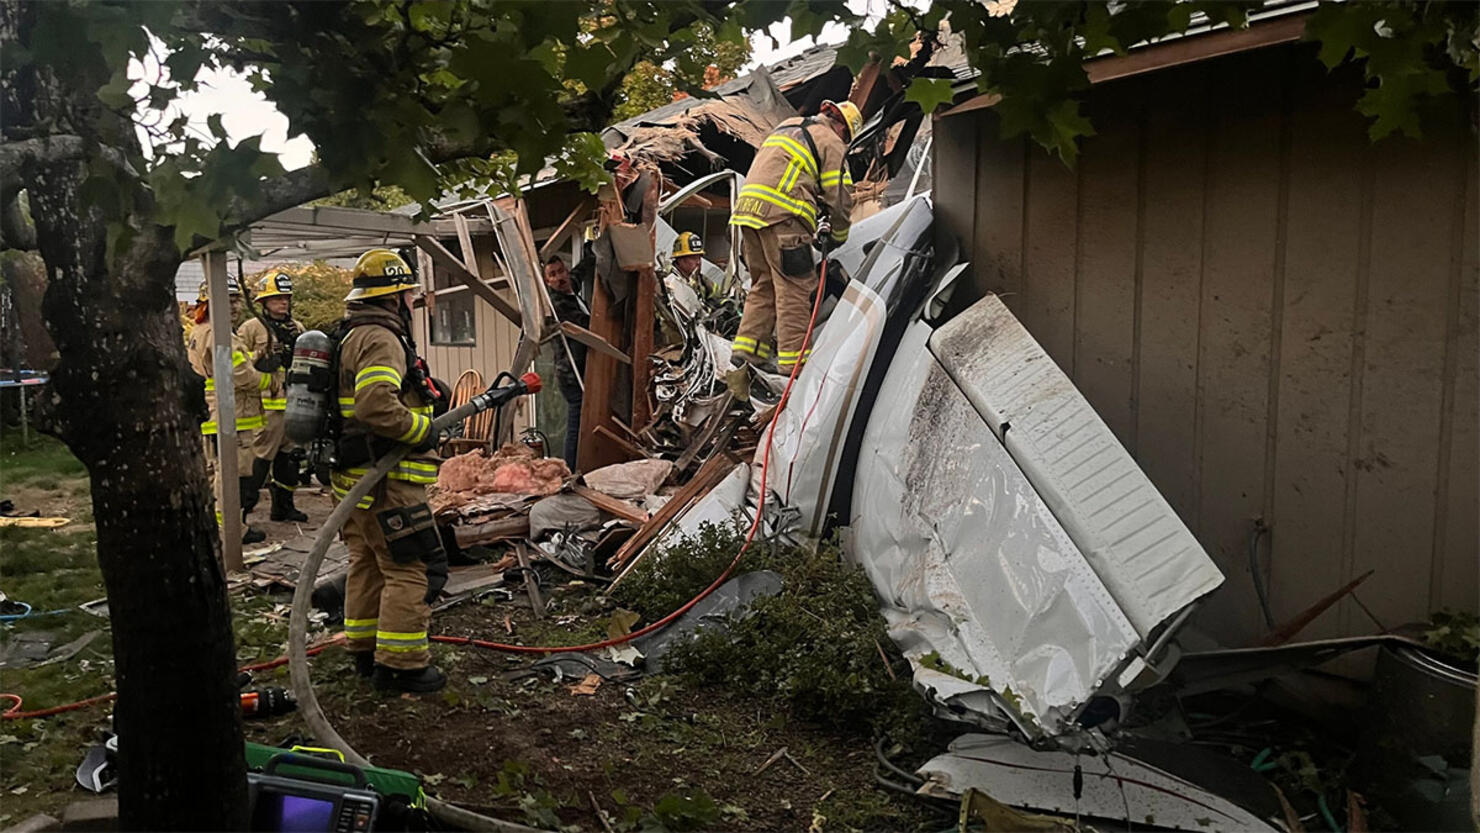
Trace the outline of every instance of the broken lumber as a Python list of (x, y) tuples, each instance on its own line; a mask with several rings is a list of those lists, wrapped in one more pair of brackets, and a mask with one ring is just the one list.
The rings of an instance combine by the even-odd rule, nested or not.
[(590, 330), (568, 321), (561, 321), (560, 330), (568, 337), (596, 351), (628, 365), (632, 363), (631, 357), (621, 350)]
[(519, 566), (523, 574), (523, 578), (529, 597), (534, 616), (538, 619), (543, 619), (545, 614), (545, 604), (539, 589), (538, 576), (534, 574), (529, 556), (523, 541), (518, 541), (515, 545), (515, 551)]
[[(593, 432), (593, 436), (599, 436), (615, 446), (626, 455), (628, 460), (641, 459), (648, 459), (650, 456), (647, 451), (624, 438), (618, 436), (603, 425), (598, 425)], [(622, 459), (615, 462), (624, 462)]]
[(522, 326), (522, 318), (520, 311), (483, 282), (466, 266), (440, 243), (437, 239), (419, 234), (414, 240), (417, 247), (428, 254), (436, 266), (445, 269), (455, 278), (467, 286), (477, 295), (514, 323)]
[(1374, 574), (1375, 570), (1369, 570), (1316, 602), (1296, 616), (1270, 633), (1261, 644), (1265, 646), (1275, 646), (1285, 643), (1346, 595), (1354, 592), (1356, 588)]
[(713, 489), (735, 465), (736, 461), (726, 453), (721, 452), (714, 455), (702, 465), (694, 477), (686, 484), (631, 538), (608, 560), (608, 567), (622, 568), (660, 534), (664, 529), (693, 503)]
[(649, 514), (639, 507), (627, 501), (617, 498), (583, 485), (573, 484), (571, 488), (573, 493), (585, 499), (603, 511), (633, 523), (643, 524), (650, 520)]
[(460, 547), (465, 547), (524, 537), (529, 534), (529, 520), (526, 513), (497, 519), (481, 523), (453, 526), (455, 540)]

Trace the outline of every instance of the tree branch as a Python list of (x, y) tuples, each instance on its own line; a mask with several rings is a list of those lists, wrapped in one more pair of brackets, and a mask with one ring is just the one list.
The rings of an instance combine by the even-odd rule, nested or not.
[(73, 135), (55, 135), (24, 140), (0, 143), (0, 182), (15, 183), (23, 172), (32, 169), (36, 166), (69, 161), (81, 161), (86, 155), (87, 143), (82, 137)]
[(256, 199), (236, 198), (230, 203), (225, 216), (229, 218), (223, 226), (223, 234), (242, 228), (279, 212), (331, 194), (333, 190), (327, 171), (320, 165), (312, 164), (263, 181), (260, 197)]

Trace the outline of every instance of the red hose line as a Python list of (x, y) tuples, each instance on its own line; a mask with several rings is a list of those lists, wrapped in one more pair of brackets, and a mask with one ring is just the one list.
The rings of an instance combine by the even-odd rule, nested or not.
[[(0, 698), (11, 700), (14, 704), (0, 715), (0, 719), (8, 720), (41, 718), (79, 709), (116, 699), (118, 693), (114, 692), (70, 703), (32, 711), (20, 711), (23, 702), (21, 696), (10, 693), (0, 693)], [(265, 670), (287, 664), (288, 658), (284, 656), (267, 661), (240, 667), (240, 671), (249, 671)], [(336, 644), (342, 643), (342, 638), (337, 637), (311, 648), (305, 653), (309, 656), (313, 656)]]
[[(662, 628), (676, 620), (710, 595), (728, 579), (752, 544), (762, 522), (773, 441), (767, 438), (762, 461), (760, 488), (756, 513), (742, 546), (732, 561), (714, 582), (678, 609), (649, 625), (619, 637), (585, 645), (565, 646), (530, 646), (501, 643), (467, 637), (432, 635), (430, 641), (490, 649), (513, 654), (544, 654), (560, 652), (585, 652), (621, 645)], [(827, 263), (824, 259), (810, 317), (799, 354), (801, 358), (792, 370), (766, 431), (774, 431), (774, 414), (779, 414), (787, 403), (796, 379), (804, 364), (824, 295)], [(14, 706), (0, 714), (0, 719), (22, 719), (44, 717), (113, 700), (117, 695), (112, 693), (68, 704), (30, 712), (19, 712), (22, 700), (18, 695), (0, 692), (0, 697), (14, 700)], [(289, 657), (283, 656), (273, 660), (241, 667), (241, 671), (265, 670), (287, 664)], [(343, 640), (337, 638), (306, 650), (306, 656), (312, 656)]]
[[(666, 626), (686, 613), (713, 592), (729, 578), (753, 542), (763, 517), (773, 440), (768, 437), (765, 441), (761, 472), (761, 480), (756, 513), (742, 546), (732, 561), (713, 583), (678, 609), (649, 625), (619, 637), (589, 644), (572, 646), (534, 646), (516, 645), (476, 639), (471, 637), (431, 636), (432, 641), (453, 644), (467, 645), (515, 654), (545, 654), (557, 652), (586, 652), (624, 644)], [(819, 280), (810, 317), (799, 354), (801, 358), (792, 370), (766, 432), (772, 432), (774, 428), (774, 414), (778, 414), (786, 405), (796, 378), (804, 364), (824, 295), (827, 263), (825, 258), (819, 273)]]

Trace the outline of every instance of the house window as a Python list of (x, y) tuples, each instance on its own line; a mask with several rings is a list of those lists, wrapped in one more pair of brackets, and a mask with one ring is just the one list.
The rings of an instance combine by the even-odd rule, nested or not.
[(476, 343), (475, 306), (478, 301), (471, 291), (464, 288), (436, 292), (431, 318), (431, 340), (433, 344), (446, 345), (471, 346)]

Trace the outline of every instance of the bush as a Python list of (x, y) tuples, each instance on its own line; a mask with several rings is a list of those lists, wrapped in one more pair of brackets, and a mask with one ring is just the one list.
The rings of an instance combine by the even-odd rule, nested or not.
[[(664, 667), (696, 684), (716, 685), (772, 701), (800, 719), (834, 729), (869, 734), (888, 734), (902, 741), (919, 735), (928, 718), (924, 701), (910, 688), (908, 667), (889, 638), (872, 587), (861, 569), (843, 559), (836, 543), (828, 541), (813, 551), (791, 547), (772, 554), (766, 546), (755, 546), (742, 563), (746, 569), (774, 569), (784, 577), (781, 594), (755, 601), (749, 614), (725, 628), (709, 628), (669, 650)], [(699, 534), (644, 562), (619, 588), (620, 600), (651, 618), (667, 614), (707, 586), (732, 560), (742, 538), (732, 529), (705, 525)]]
[[(647, 554), (631, 574), (617, 588), (613, 597), (622, 606), (642, 614), (646, 621), (654, 621), (676, 610), (712, 583), (730, 565), (743, 542), (743, 537), (733, 525), (704, 524), (696, 536), (687, 536), (661, 551)], [(764, 558), (761, 546), (747, 553), (738, 570), (742, 572), (768, 568), (758, 565)]]

